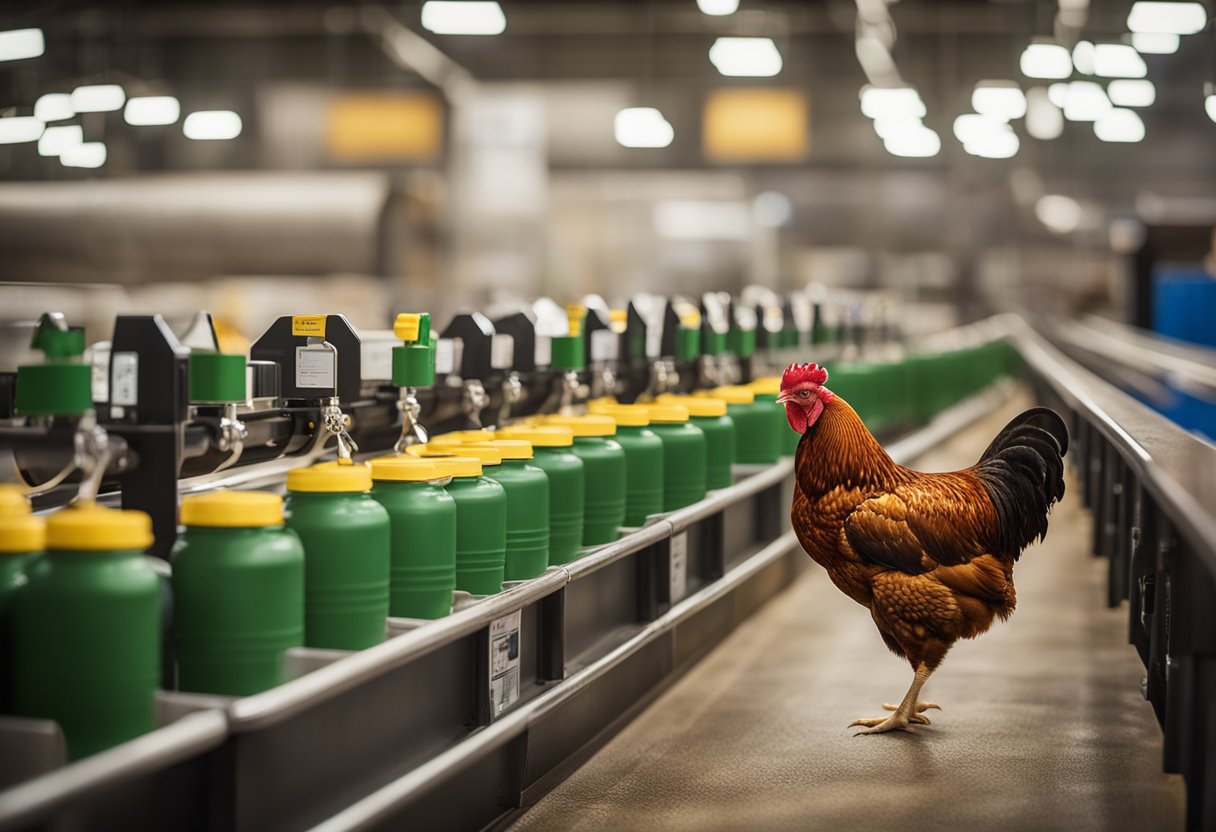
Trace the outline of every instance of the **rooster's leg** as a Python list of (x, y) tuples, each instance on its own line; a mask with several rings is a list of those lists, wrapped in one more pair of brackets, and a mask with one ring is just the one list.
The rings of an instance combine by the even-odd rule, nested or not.
[(937, 706), (932, 703), (919, 703), (920, 692), (931, 672), (923, 662), (918, 666), (911, 685), (903, 700), (890, 716), (885, 718), (859, 719), (853, 721), (850, 726), (868, 726), (857, 734), (883, 733), (894, 730), (906, 730), (910, 724), (929, 724), (929, 720), (921, 714), (922, 710)]

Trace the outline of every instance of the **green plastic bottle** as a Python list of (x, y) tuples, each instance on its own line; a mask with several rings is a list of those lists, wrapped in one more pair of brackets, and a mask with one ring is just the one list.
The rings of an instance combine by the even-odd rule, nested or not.
[(455, 500), (457, 513), (456, 556), (456, 589), (475, 595), (490, 595), (501, 591), (505, 575), (507, 512), (507, 496), (503, 486), (493, 479), (483, 475), (483, 459), (494, 458), (492, 453), (481, 453), (479, 457), (462, 455), (443, 458), (451, 465), (452, 479), (446, 488), (449, 495)]
[(457, 510), (455, 501), (439, 482), (451, 476), (451, 466), (441, 459), (423, 459), (406, 456), (391, 456), (372, 460), (373, 496), (387, 511), (391, 526), (391, 556), (389, 614), (395, 617), (435, 620), (450, 614), (456, 584)]
[(390, 521), (385, 508), (371, 497), (372, 478), (369, 465), (328, 463), (289, 471), (286, 485), (288, 494), (284, 504), (285, 524), (299, 536), (305, 555), (305, 647), (358, 650), (383, 642), (389, 608), (390, 562)]
[(757, 379), (749, 385), (754, 394), (757, 408), (768, 414), (769, 429), (776, 435), (780, 456), (793, 456), (802, 437), (789, 425), (784, 408), (776, 403), (780, 393), (780, 377), (773, 376)]
[(756, 403), (754, 391), (745, 386), (724, 386), (707, 391), (708, 396), (726, 401), (727, 414), (735, 428), (735, 462), (749, 464), (772, 464), (779, 458), (781, 434), (773, 430), (769, 408), (777, 408), (765, 402)]
[(151, 731), (155, 727), (154, 698), (160, 674), (160, 587), (158, 577), (142, 554), (153, 541), (150, 516), (142, 512), (113, 510), (85, 504), (54, 513), (46, 523), (46, 555), (33, 560), (26, 569), (27, 584), (12, 598), (13, 656), (12, 701), (15, 714), (57, 720), (64, 733), (70, 758), (79, 759)]
[[(502, 463), (490, 472), (491, 477), (502, 485), (506, 492), (508, 512), (505, 569), (505, 580), (514, 581), (537, 577), (548, 567), (550, 543), (550, 485), (547, 473), (532, 463), (534, 452), (530, 441), (516, 439), (497, 439), (485, 443), (501, 452)], [(464, 445), (460, 453), (469, 452), (470, 445)]]
[(664, 512), (672, 511), (696, 502), (704, 497), (707, 489), (706, 482), (707, 455), (705, 434), (690, 422), (688, 410), (680, 405), (657, 402), (647, 406), (651, 421), (651, 428), (663, 442), (664, 456)]
[(651, 430), (649, 413), (644, 406), (615, 404), (610, 402), (591, 407), (592, 412), (611, 416), (617, 423), (616, 441), (621, 445), (626, 457), (626, 502), (624, 525), (632, 527), (643, 527), (648, 517), (663, 512), (663, 447), (661, 439)]
[(732, 467), (736, 454), (736, 431), (734, 423), (727, 414), (727, 405), (725, 400), (704, 396), (665, 396), (660, 397), (660, 402), (678, 404), (686, 408), (690, 415), (690, 423), (701, 429), (706, 438), (706, 484), (708, 489), (720, 489), (732, 485)]
[(559, 426), (514, 426), (497, 431), (496, 436), (505, 439), (526, 440), (533, 446), (533, 464), (545, 472), (549, 481), (549, 519), (550, 539), (548, 564), (558, 565), (570, 562), (578, 557), (583, 535), (585, 496), (585, 467), (582, 460), (572, 452), (573, 434), (571, 428)]
[(9, 713), (12, 707), (11, 683), (13, 679), (11, 606), (14, 596), (27, 582), (25, 570), (45, 550), (45, 523), (42, 518), (31, 516), (30, 507), (24, 496), (12, 486), (0, 486), (0, 713)]
[(181, 508), (182, 530), (171, 554), (174, 601), (174, 633), (178, 670), (178, 687), (183, 691), (241, 696), (260, 692), (284, 682), (284, 651), (304, 644), (304, 553), (298, 536), (284, 524), (282, 500), (278, 495), (258, 492), (217, 491), (183, 498)]
[(601, 545), (613, 542), (618, 539), (620, 527), (625, 523), (626, 459), (623, 448), (615, 441), (616, 423), (610, 416), (597, 415), (551, 417), (551, 423), (571, 428), (574, 434), (573, 453), (583, 461), (585, 478), (584, 493), (585, 499), (582, 543), (584, 547)]

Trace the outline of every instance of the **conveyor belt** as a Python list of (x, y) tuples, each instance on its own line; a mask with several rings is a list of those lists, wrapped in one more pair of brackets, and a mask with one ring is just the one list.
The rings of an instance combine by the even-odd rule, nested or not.
[[(816, 567), (737, 630), (579, 770), (510, 827), (517, 832), (600, 830), (812, 829), (833, 830), (1170, 830), (1183, 826), (1184, 792), (1181, 777), (1161, 774), (1161, 733), (1137, 685), (1144, 671), (1126, 640), (1126, 612), (1105, 608), (1105, 562), (1091, 559), (1089, 521), (1070, 482), (1071, 493), (1053, 515), (1049, 540), (1027, 552), (1016, 571), (1019, 602), (1014, 618), (974, 642), (958, 643), (924, 694), (945, 708), (916, 733), (855, 737), (846, 726), (855, 717), (881, 715), (880, 703), (900, 700), (910, 680), (910, 670), (884, 648), (867, 613), (838, 592)], [(920, 461), (924, 470), (945, 470), (970, 464), (1007, 418), (1028, 402), (1021, 399), (967, 430)]]

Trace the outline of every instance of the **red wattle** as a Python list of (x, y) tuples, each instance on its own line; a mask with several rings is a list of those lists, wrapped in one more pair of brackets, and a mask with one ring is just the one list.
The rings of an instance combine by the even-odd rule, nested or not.
[(793, 430), (800, 434), (804, 434), (808, 428), (807, 419), (807, 413), (805, 409), (799, 405), (794, 403), (787, 403), (785, 407), (788, 421)]

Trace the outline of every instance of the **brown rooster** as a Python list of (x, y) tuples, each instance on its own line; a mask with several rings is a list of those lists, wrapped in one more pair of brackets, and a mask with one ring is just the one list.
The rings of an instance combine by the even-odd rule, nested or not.
[(1064, 495), (1063, 460), (1069, 437), (1062, 419), (1048, 408), (1031, 408), (1013, 419), (992, 442), (975, 466), (955, 473), (926, 474), (897, 465), (869, 432), (851, 406), (826, 388), (827, 372), (813, 363), (787, 367), (777, 402), (785, 405), (789, 424), (802, 435), (796, 454), (796, 480), (791, 520), (802, 546), (843, 593), (868, 608), (884, 641), (894, 653), (909, 660), (914, 671), (913, 682), (899, 706), (883, 705), (893, 713), (884, 718), (856, 719), (851, 725), (867, 726), (861, 733), (879, 733), (929, 722), (923, 711), (940, 706), (919, 700), (920, 690), (957, 639), (978, 637), (998, 618), (1006, 619), (1016, 606), (1012, 569), (1026, 545), (1046, 535), (1049, 508)]

